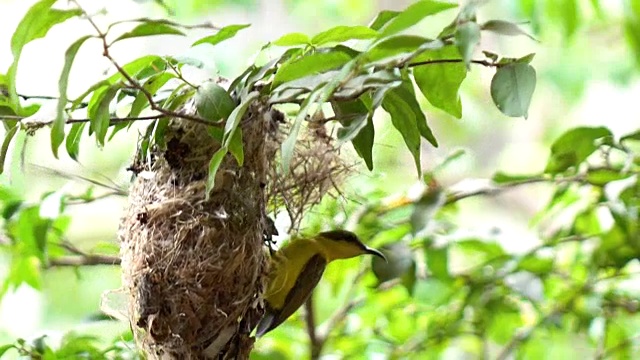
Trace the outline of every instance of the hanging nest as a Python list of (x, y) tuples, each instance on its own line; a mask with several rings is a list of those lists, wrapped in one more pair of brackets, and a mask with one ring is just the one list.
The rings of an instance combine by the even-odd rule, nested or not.
[(263, 291), (267, 260), (263, 246), (263, 229), (264, 189), (267, 167), (265, 153), (266, 109), (263, 104), (254, 104), (243, 121), (245, 164), (240, 168), (232, 156), (227, 156), (220, 167), (215, 187), (207, 200), (204, 195), (210, 157), (220, 147), (210, 136), (204, 126), (186, 121), (172, 120), (166, 131), (166, 149), (154, 149), (144, 163), (133, 164), (139, 172), (130, 191), (128, 207), (122, 220), (120, 234), (124, 289), (130, 296), (128, 313), (138, 342), (150, 357), (166, 359), (208, 358), (221, 353), (229, 354), (224, 358), (245, 358), (236, 348), (247, 348), (248, 333), (260, 315), (259, 299)]
[[(262, 244), (272, 235), (266, 218), (267, 200), (271, 210), (285, 208), (291, 217), (293, 226), (299, 224), (305, 212), (336, 186), (347, 170), (323, 126), (307, 126), (296, 146), (289, 174), (283, 177), (279, 157), (280, 146), (289, 130), (283, 114), (260, 102), (251, 105), (241, 123), (245, 160), (241, 168), (231, 155), (227, 155), (218, 170), (214, 189), (206, 200), (205, 190), (209, 161), (220, 145), (210, 137), (204, 125), (177, 119), (171, 120), (165, 130), (165, 146), (154, 146), (146, 157), (138, 157), (131, 169), (137, 174), (129, 193), (129, 201), (120, 227), (123, 285), (127, 306), (126, 313), (138, 343), (150, 358), (165, 359), (247, 359), (254, 340), (248, 336), (262, 315), (262, 295), (268, 270), (267, 252)], [(195, 109), (192, 103), (184, 112), (195, 115)]]

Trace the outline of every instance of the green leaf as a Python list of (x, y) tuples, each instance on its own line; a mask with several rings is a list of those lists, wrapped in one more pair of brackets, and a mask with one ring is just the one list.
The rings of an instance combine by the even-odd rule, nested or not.
[(354, 148), (358, 154), (365, 162), (370, 171), (373, 169), (372, 152), (374, 133), (373, 121), (371, 112), (362, 99), (358, 99), (350, 101), (332, 102), (332, 107), (335, 114), (342, 126), (337, 132), (337, 136), (339, 144), (349, 141), (351, 141)]
[(80, 142), (82, 138), (82, 133), (84, 129), (86, 123), (77, 123), (73, 124), (66, 139), (66, 144), (65, 144), (67, 152), (73, 160), (78, 161), (79, 147)]
[(57, 105), (57, 109), (56, 118), (52, 126), (51, 135), (51, 144), (53, 153), (56, 158), (58, 157), (58, 149), (64, 140), (65, 135), (64, 128), (66, 120), (65, 113), (65, 109), (68, 100), (67, 95), (67, 90), (70, 70), (76, 55), (82, 44), (91, 36), (84, 36), (74, 42), (65, 52), (65, 62), (59, 80), (59, 97)]
[(250, 26), (250, 24), (240, 24), (236, 25), (230, 25), (226, 26), (219, 30), (216, 34), (202, 38), (193, 43), (191, 47), (201, 44), (206, 43), (211, 45), (215, 45), (221, 42), (234, 37), (239, 31), (246, 28)]
[(240, 123), (249, 106), (260, 96), (259, 92), (255, 91), (249, 94), (246, 98), (242, 100), (241, 104), (234, 109), (229, 116), (225, 125), (223, 140), (223, 146), (227, 147)]
[(311, 40), (311, 45), (318, 46), (333, 42), (342, 42), (354, 39), (369, 39), (377, 36), (378, 32), (370, 28), (363, 26), (337, 26), (328, 30), (315, 35)]
[(439, 13), (439, 12), (457, 7), (456, 4), (430, 0), (423, 0), (414, 3), (396, 16), (389, 20), (381, 29), (381, 36), (384, 37), (400, 32), (418, 23), (426, 17)]
[(122, 40), (127, 39), (139, 37), (144, 37), (158, 35), (179, 35), (184, 36), (184, 33), (173, 26), (171, 26), (160, 21), (147, 20), (143, 23), (138, 25), (130, 31), (123, 34), (113, 41), (112, 44)]
[(375, 130), (372, 118), (368, 118), (366, 122), (364, 127), (359, 131), (357, 136), (352, 139), (352, 144), (354, 148), (360, 157), (364, 160), (367, 167), (370, 171), (373, 170), (373, 166), (372, 151), (375, 135)]
[(622, 143), (628, 141), (640, 141), (640, 130), (637, 131), (626, 135), (625, 135), (620, 138), (620, 143)]
[(434, 248), (428, 247), (425, 249), (426, 261), (427, 267), (430, 273), (430, 275), (440, 280), (447, 280), (451, 278), (449, 273), (448, 258), (448, 248), (446, 247)]
[(393, 126), (401, 133), (407, 147), (413, 156), (418, 173), (421, 174), (420, 151), (420, 147), (421, 143), (420, 138), (420, 133), (418, 127), (414, 110), (401, 95), (395, 93), (391, 89), (384, 98), (382, 105), (383, 109), (388, 112), (391, 118)]
[(4, 345), (0, 346), (0, 358), (8, 351), (12, 349), (19, 349), (13, 344), (6, 344), (8, 345)]
[(480, 41), (480, 27), (477, 23), (469, 21), (457, 26), (455, 34), (456, 45), (458, 49), (459, 53), (462, 57), (467, 69), (469, 69), (474, 51)]
[(624, 29), (628, 45), (632, 51), (632, 55), (635, 60), (637, 66), (640, 66), (640, 15), (632, 16), (627, 14), (626, 18), (624, 22)]
[(310, 109), (311, 105), (315, 103), (320, 96), (322, 89), (323, 88), (319, 87), (309, 94), (309, 95), (302, 103), (294, 121), (294, 123), (289, 135), (283, 142), (281, 146), (282, 167), (284, 174), (288, 174), (289, 170), (289, 166), (293, 157), (295, 146), (302, 123), (306, 117)]
[(163, 147), (166, 146), (165, 136), (166, 130), (169, 124), (169, 119), (167, 118), (163, 118), (155, 121), (155, 125), (153, 131), (153, 137), (155, 144), (157, 144)]
[(6, 130), (5, 134), (0, 151), (0, 174), (4, 173), (4, 166), (9, 147), (13, 138), (16, 134), (20, 127), (17, 125), (15, 125), (7, 130)]
[[(260, 96), (259, 92), (255, 91), (247, 96), (230, 114), (226, 122), (222, 140), (221, 148), (215, 153), (210, 162), (209, 166), (209, 170), (206, 187), (206, 196), (208, 197), (215, 184), (215, 179), (217, 171), (226, 154), (231, 151), (239, 165), (242, 166), (244, 158), (241, 131), (238, 127), (249, 106)], [(211, 134), (215, 139), (215, 131)]]
[(523, 271), (527, 271), (538, 275), (542, 275), (549, 274), (553, 268), (554, 260), (553, 258), (545, 258), (534, 255), (529, 255), (524, 257), (519, 261), (518, 265), (518, 269)]
[(610, 319), (606, 322), (605, 333), (605, 348), (608, 355), (610, 350), (612, 350), (610, 353), (612, 359), (629, 359), (633, 358), (632, 353), (634, 353), (633, 346), (634, 342), (632, 340), (635, 336), (631, 334), (621, 325), (622, 321), (617, 321)]
[(399, 70), (395, 69), (393, 70), (381, 70), (356, 76), (344, 83), (335, 94), (335, 99), (350, 99), (358, 96), (371, 90), (377, 90), (383, 88), (393, 88), (402, 84), (402, 77)]
[(557, 3), (550, 10), (557, 10), (555, 14), (553, 14), (554, 20), (559, 21), (564, 29), (565, 35), (568, 39), (573, 36), (578, 28), (581, 19), (581, 15), (577, 0), (557, 0)]
[[(464, 63), (450, 63), (430, 64), (420, 65), (413, 68), (413, 72), (416, 83), (418, 87), (427, 100), (434, 106), (458, 118), (462, 117), (462, 106), (459, 93), (460, 86), (466, 77), (467, 72)], [(448, 46), (441, 49), (426, 52), (415, 59), (415, 62), (426, 62), (441, 59), (453, 59), (457, 57), (458, 53), (457, 49), (452, 46)]]
[(479, 240), (477, 239), (468, 239), (455, 242), (455, 247), (463, 251), (464, 253), (469, 254), (478, 253), (483, 255), (485, 261), (488, 260), (494, 260), (500, 258), (506, 254), (504, 250), (498, 243)]
[(206, 198), (208, 198), (210, 191), (214, 188), (215, 182), (215, 177), (220, 166), (224, 158), (228, 151), (227, 148), (222, 147), (216, 151), (212, 157), (210, 161), (208, 171), (208, 175), (206, 187)]
[(369, 27), (374, 30), (379, 30), (387, 23), (394, 18), (400, 14), (401, 13), (397, 11), (385, 10), (384, 10), (379, 13), (371, 23)]
[(410, 219), (413, 235), (415, 236), (427, 226), (437, 212), (445, 203), (446, 196), (441, 188), (434, 188), (423, 194), (419, 200), (414, 203), (414, 207)]
[(336, 117), (342, 126), (337, 132), (338, 146), (345, 142), (350, 141), (357, 136), (360, 131), (365, 125), (370, 116), (370, 110), (360, 98), (355, 100), (347, 101), (332, 101), (332, 107)]
[(229, 151), (235, 158), (240, 167), (244, 162), (244, 155), (243, 142), (242, 129), (238, 128), (233, 134), (229, 142), (228, 147)]
[(38, 291), (42, 286), (41, 268), (42, 264), (38, 257), (30, 255), (25, 255), (23, 256), (17, 257), (12, 261), (7, 278), (7, 282), (17, 289), (21, 284), (25, 283)]
[(579, 127), (567, 131), (556, 140), (551, 147), (551, 154), (546, 166), (545, 173), (555, 174), (560, 173), (585, 161), (598, 147), (595, 141), (605, 138), (610, 138), (613, 136), (610, 130), (604, 127)]
[(52, 27), (65, 21), (70, 18), (81, 15), (81, 9), (63, 10), (53, 9), (50, 7), (55, 4), (56, 0), (41, 0), (35, 4), (29, 9), (16, 28), (11, 39), (11, 49), (13, 57), (13, 62), (10, 66), (7, 74), (9, 98), (14, 106), (18, 106), (18, 101), (15, 84), (17, 68), (23, 47), (28, 43), (34, 40), (44, 37)]
[(298, 60), (284, 65), (277, 72), (273, 81), (273, 86), (275, 87), (283, 83), (304, 77), (308, 75), (313, 75), (337, 68), (345, 64), (350, 61), (352, 57), (341, 51), (331, 51), (329, 52), (317, 52), (311, 55), (305, 56)]
[(521, 63), (515, 63), (499, 67), (491, 82), (491, 95), (495, 104), (502, 113), (508, 116), (515, 117), (523, 116), (528, 118), (528, 110), (536, 84), (536, 73), (533, 67), (527, 64)]
[[(382, 40), (366, 52), (364, 56), (367, 62), (371, 63), (386, 59), (394, 60), (400, 58), (402, 58), (412, 53), (425, 44), (430, 43), (436, 43), (429, 39), (423, 37), (411, 35), (398, 35)], [(436, 42), (438, 43), (442, 43), (439, 41)]]
[(597, 186), (604, 186), (611, 182), (620, 180), (628, 178), (634, 175), (633, 173), (626, 173), (619, 170), (604, 168), (598, 169), (590, 169), (586, 175), (586, 181), (591, 184)]
[(494, 182), (497, 184), (515, 183), (530, 180), (530, 179), (540, 177), (540, 174), (526, 175), (515, 175), (507, 174), (503, 172), (498, 172), (493, 175), (492, 180)]
[(297, 33), (290, 33), (282, 36), (278, 39), (272, 43), (277, 46), (293, 46), (306, 45), (310, 43), (310, 38), (305, 34), (295, 32)]
[(342, 83), (351, 76), (357, 62), (356, 60), (352, 60), (341, 68), (338, 74), (332, 75), (328, 81), (320, 84), (314, 89), (310, 93), (301, 105), (289, 135), (283, 142), (281, 146), (282, 169), (285, 174), (289, 172), (289, 168), (302, 122), (306, 117), (312, 105), (316, 103), (321, 107)]
[(512, 309), (504, 304), (499, 304), (501, 305), (491, 307), (491, 309), (487, 309), (486, 316), (490, 318), (488, 320), (487, 330), (488, 338), (497, 344), (501, 345), (508, 343), (523, 325), (522, 315), (520, 313), (517, 309)]
[(121, 86), (117, 84), (105, 88), (101, 92), (96, 91), (87, 109), (90, 121), (90, 130), (94, 132), (98, 143), (102, 146), (104, 146), (104, 142), (110, 123), (110, 119), (111, 117), (109, 109), (111, 103)]
[[(160, 88), (166, 84), (171, 79), (175, 78), (174, 74), (168, 72), (164, 72), (151, 76), (148, 80), (141, 84), (143, 88), (149, 92), (152, 96), (156, 94)], [(140, 91), (136, 96), (133, 102), (128, 117), (138, 117), (142, 111), (149, 105), (148, 99), (144, 93)], [(114, 131), (111, 136), (112, 138), (116, 132)]]
[(415, 286), (414, 297), (420, 304), (428, 306), (438, 307), (447, 303), (451, 298), (459, 289), (455, 288), (450, 280), (442, 280), (434, 278), (426, 278), (428, 279), (418, 281)]
[(490, 31), (501, 35), (514, 36), (524, 35), (532, 40), (537, 41), (534, 37), (522, 30), (517, 24), (506, 21), (500, 20), (490, 20), (480, 26), (482, 30)]
[(195, 97), (195, 104), (199, 115), (204, 118), (216, 122), (225, 119), (229, 116), (236, 106), (236, 104), (232, 97), (219, 85), (212, 81), (208, 81), (198, 87)]
[[(126, 73), (131, 75), (134, 79), (141, 80), (163, 71), (166, 69), (166, 61), (162, 57), (155, 55), (147, 55), (136, 59), (122, 66), (122, 68)], [(110, 77), (94, 84), (90, 87), (81, 95), (79, 97), (72, 101), (72, 109), (77, 109), (87, 96), (93, 93), (92, 99), (95, 99), (95, 92), (104, 91), (104, 88), (117, 83), (117, 82), (125, 80), (120, 72), (117, 72)]]
[(427, 123), (426, 118), (418, 102), (417, 101), (413, 86), (410, 80), (406, 80), (402, 85), (389, 90), (385, 98), (390, 97), (394, 98), (395, 101), (400, 104), (403, 103), (407, 105), (402, 106), (403, 111), (413, 114), (412, 118), (413, 118), (418, 129), (418, 133), (431, 144), (435, 147), (438, 147), (438, 143)]

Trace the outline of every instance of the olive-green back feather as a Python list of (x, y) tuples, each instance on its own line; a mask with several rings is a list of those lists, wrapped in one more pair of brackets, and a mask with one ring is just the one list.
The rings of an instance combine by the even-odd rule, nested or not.
[(323, 256), (318, 254), (311, 257), (305, 265), (290, 292), (288, 293), (282, 309), (274, 309), (267, 301), (265, 315), (259, 324), (257, 329), (256, 336), (259, 337), (263, 335), (278, 326), (294, 313), (309, 297), (321, 278), (326, 267), (327, 263)]

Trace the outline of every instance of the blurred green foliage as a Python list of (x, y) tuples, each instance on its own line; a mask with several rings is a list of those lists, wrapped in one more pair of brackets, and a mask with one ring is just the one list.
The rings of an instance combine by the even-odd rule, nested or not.
[[(441, 173), (460, 160), (457, 153), (424, 173), (418, 195), (380, 179), (360, 176), (349, 183), (345, 199), (328, 198), (305, 218), (304, 230), (309, 233), (336, 228), (351, 228), (370, 245), (383, 249), (391, 260), (387, 265), (357, 259), (331, 265), (314, 294), (314, 316), (318, 327), (315, 341), (310, 341), (303, 311), (256, 343), (254, 359), (292, 359), (308, 356), (314, 346), (320, 346), (323, 354), (352, 359), (387, 358), (391, 359), (476, 358), (556, 359), (586, 357), (601, 359), (632, 359), (640, 344), (640, 291), (636, 284), (640, 273), (640, 130), (616, 137), (607, 126), (582, 126), (569, 129), (553, 139), (545, 166), (525, 174), (496, 173), (488, 184), (461, 190), (440, 185)], [(539, 78), (556, 86), (565, 100), (577, 102), (590, 80), (612, 79), (620, 83), (631, 83), (640, 60), (640, 0), (615, 2), (570, 0), (548, 1), (519, 0), (490, 3), (487, 12), (508, 16), (530, 20), (534, 36), (562, 58), (540, 66)], [(24, 284), (39, 290), (50, 269), (73, 259), (114, 255), (114, 249), (86, 253), (69, 244), (66, 234), (71, 219), (66, 212), (70, 204), (97, 200), (91, 191), (79, 196), (60, 191), (41, 195), (40, 201), (28, 202), (5, 185), (0, 188), (2, 223), (0, 247), (8, 265), (3, 280), (2, 295)], [(516, 251), (509, 245), (523, 240), (507, 238), (500, 228), (488, 233), (472, 233), (460, 208), (465, 201), (545, 183), (552, 193), (530, 222), (530, 231), (537, 239), (524, 250)], [(110, 338), (88, 336), (77, 330), (56, 341), (48, 337), (11, 341), (0, 347), (0, 354), (48, 359), (79, 358), (136, 359), (130, 332)], [(369, 1), (290, 1), (285, 3), (339, 24), (364, 23), (376, 9)], [(167, 1), (153, 1), (183, 17), (230, 4), (226, 1)], [(460, 118), (458, 92), (444, 94), (445, 102), (416, 82), (431, 105)], [(178, 66), (175, 61), (153, 57), (143, 64), (131, 65), (127, 68), (138, 75), (151, 67)], [(115, 79), (97, 94), (91, 106), (97, 112), (118, 94), (108, 92)], [(279, 75), (282, 82), (298, 79), (309, 67), (293, 68)], [(459, 87), (464, 66), (455, 65), (445, 80)], [(222, 118), (230, 114), (230, 106), (203, 107), (203, 111)], [(2, 103), (1, 113), (28, 115), (34, 112)], [(280, 45), (314, 42), (307, 37), (280, 38)], [(602, 51), (594, 58), (591, 54), (607, 45), (608, 32), (618, 36), (608, 52)], [(398, 104), (381, 104), (394, 118), (402, 115)], [(233, 2), (232, 6), (255, 9), (257, 1)], [(70, 155), (77, 154), (77, 142), (65, 140)], [(372, 148), (362, 145), (359, 155), (373, 167), (366, 155)], [(443, 75), (424, 71), (419, 77), (433, 79)], [(419, 62), (437, 59), (444, 55), (434, 52)], [(395, 163), (397, 153), (378, 155)], [(342, 61), (339, 56), (323, 57), (321, 61)], [(517, 79), (519, 75), (504, 73), (504, 79)], [(167, 104), (182, 94), (168, 94)], [(88, 274), (80, 263), (77, 275)], [(75, 281), (71, 275), (57, 281)], [(414, 89), (399, 87), (406, 94)], [(503, 99), (512, 94), (496, 94)]]

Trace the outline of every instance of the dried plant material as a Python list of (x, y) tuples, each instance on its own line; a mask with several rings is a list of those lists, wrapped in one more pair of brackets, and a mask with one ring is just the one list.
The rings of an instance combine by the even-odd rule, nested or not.
[(291, 122), (284, 121), (284, 115), (274, 110), (266, 150), (269, 167), (267, 175), (267, 207), (269, 212), (274, 214), (285, 209), (291, 221), (290, 231), (297, 231), (304, 216), (313, 206), (318, 204), (326, 195), (340, 192), (339, 188), (349, 172), (351, 168), (340, 156), (339, 151), (335, 144), (335, 139), (327, 132), (321, 110), (301, 130), (301, 135), (296, 143), (288, 173), (283, 174), (280, 155), (281, 144), (290, 132)]
[(133, 165), (142, 171), (131, 186), (128, 206), (122, 219), (120, 232), (124, 290), (129, 294), (129, 319), (139, 344), (150, 356), (161, 359), (187, 359), (195, 354), (200, 358), (216, 358), (220, 352), (226, 358), (243, 358), (236, 351), (243, 351), (237, 344), (252, 341), (248, 335), (261, 314), (260, 298), (263, 291), (267, 260), (262, 241), (263, 228), (264, 186), (267, 171), (264, 142), (267, 122), (263, 105), (257, 103), (249, 110), (243, 122), (245, 164), (240, 168), (232, 156), (227, 155), (219, 170), (228, 178), (212, 191), (209, 199), (205, 201), (205, 185), (209, 160), (219, 146), (210, 136), (204, 126), (180, 120), (173, 120), (166, 131), (167, 149), (153, 149), (149, 161)]
[(280, 147), (289, 130), (283, 114), (258, 102), (252, 105), (242, 121), (244, 164), (241, 168), (231, 154), (226, 156), (216, 174), (215, 186), (206, 200), (205, 191), (209, 161), (219, 145), (202, 125), (180, 120), (172, 120), (166, 131), (164, 149), (157, 146), (131, 166), (137, 176), (129, 192), (129, 203), (122, 221), (120, 234), (123, 275), (123, 290), (128, 296), (128, 309), (115, 309), (120, 314), (128, 314), (137, 341), (148, 355), (160, 359), (207, 358), (246, 359), (254, 341), (248, 335), (262, 316), (262, 299), (268, 258), (262, 241), (270, 231), (265, 220), (267, 208), (274, 212), (285, 209), (291, 217), (293, 228), (297, 228), (306, 212), (334, 190), (349, 169), (340, 159), (332, 138), (326, 132), (323, 126), (306, 126), (296, 145), (289, 173), (281, 174)]

